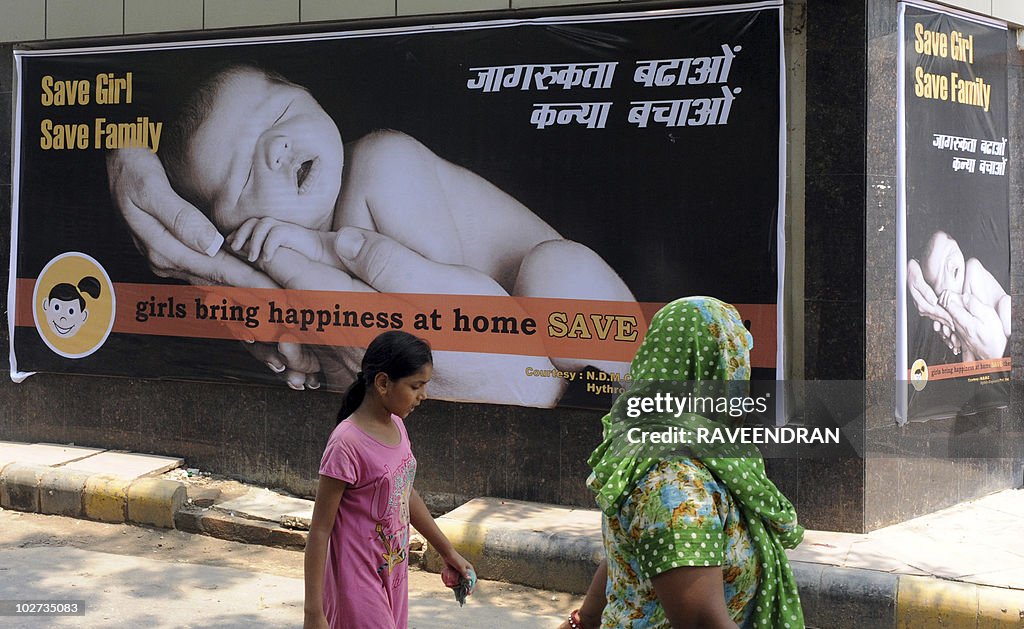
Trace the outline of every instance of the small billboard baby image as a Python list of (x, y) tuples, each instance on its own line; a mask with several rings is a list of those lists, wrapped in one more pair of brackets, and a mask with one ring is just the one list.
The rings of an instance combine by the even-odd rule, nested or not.
[(1005, 354), (1011, 332), (1011, 298), (993, 274), (975, 257), (967, 258), (956, 240), (943, 230), (937, 230), (930, 236), (923, 249), (920, 262), (911, 258), (907, 267), (908, 288), (921, 316), (932, 318), (934, 331), (941, 332), (948, 346), (965, 361), (971, 361), (1000, 358)]
[(88, 318), (89, 314), (86, 303), (85, 294), (94, 299), (100, 298), (101, 288), (99, 280), (91, 276), (86, 276), (79, 281), (77, 286), (67, 283), (61, 283), (56, 285), (51, 289), (47, 298), (43, 302), (42, 306), (46, 314), (46, 320), (52, 330), (60, 337), (67, 338), (74, 336), (81, 328)]
[(52, 351), (66, 358), (81, 358), (92, 354), (105, 342), (113, 327), (115, 308), (114, 286), (104, 268), (91, 256), (78, 252), (66, 252), (55, 257), (46, 265), (35, 282), (32, 301), (36, 330), (43, 341)]

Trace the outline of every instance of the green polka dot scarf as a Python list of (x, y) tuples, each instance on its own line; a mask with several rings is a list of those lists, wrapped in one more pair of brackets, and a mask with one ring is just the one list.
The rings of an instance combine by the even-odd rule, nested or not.
[(678, 429), (694, 434), (698, 428), (716, 428), (739, 421), (727, 413), (638, 412), (639, 406), (629, 398), (645, 398), (667, 393), (681, 399), (685, 395), (746, 396), (750, 374), (749, 353), (754, 344), (737, 311), (730, 305), (710, 297), (692, 297), (676, 300), (657, 312), (631, 364), (632, 386), (618, 398), (603, 420), (605, 439), (587, 461), (594, 471), (588, 482), (603, 513), (613, 516), (636, 485), (653, 465), (666, 458), (688, 456), (699, 459), (728, 489), (744, 517), (761, 562), (761, 579), (754, 601), (753, 628), (798, 629), (805, 627), (796, 582), (783, 550), (795, 547), (802, 540), (803, 532), (791, 503), (766, 476), (760, 451), (748, 444), (728, 444), (721, 446), (633, 443), (626, 436), (632, 428), (648, 432)]

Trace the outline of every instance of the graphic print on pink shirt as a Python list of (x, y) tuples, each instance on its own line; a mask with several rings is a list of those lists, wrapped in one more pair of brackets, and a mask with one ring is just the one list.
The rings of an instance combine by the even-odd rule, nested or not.
[[(383, 561), (376, 570), (384, 585), (396, 566), (406, 560), (408, 544), (409, 504), (416, 466), (415, 459), (410, 454), (393, 474), (385, 465), (385, 474), (380, 477), (375, 486), (373, 502), (377, 536), (381, 546), (381, 554)], [(392, 589), (398, 587), (404, 577), (404, 573), (396, 575), (395, 581), (391, 585)], [(399, 510), (397, 519), (392, 515), (396, 506)], [(388, 523), (397, 523), (397, 528), (390, 528)]]

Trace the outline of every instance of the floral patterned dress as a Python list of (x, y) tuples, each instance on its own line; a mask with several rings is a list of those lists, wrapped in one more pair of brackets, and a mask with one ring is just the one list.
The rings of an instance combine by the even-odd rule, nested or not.
[(602, 629), (666, 629), (670, 627), (650, 579), (673, 568), (693, 566), (722, 566), (725, 601), (733, 620), (741, 627), (750, 627), (754, 599), (761, 575), (757, 552), (737, 505), (727, 490), (699, 460), (688, 458), (660, 461), (649, 469), (623, 503), (616, 515), (603, 517), (603, 529), (608, 566), (607, 604), (602, 619)]

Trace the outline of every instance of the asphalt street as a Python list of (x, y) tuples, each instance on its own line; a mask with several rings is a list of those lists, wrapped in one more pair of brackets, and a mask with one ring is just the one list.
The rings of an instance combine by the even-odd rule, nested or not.
[[(175, 531), (127, 525), (116, 525), (0, 509), (0, 600), (84, 600), (86, 615), (57, 617), (0, 616), (0, 627), (55, 627), (246, 628), (301, 628), (303, 595), (301, 552), (243, 544)], [(578, 601), (573, 596), (485, 580), (462, 609), (437, 575), (416, 569), (410, 571), (410, 629), (438, 629), (486, 627), (495, 629), (554, 628)]]

